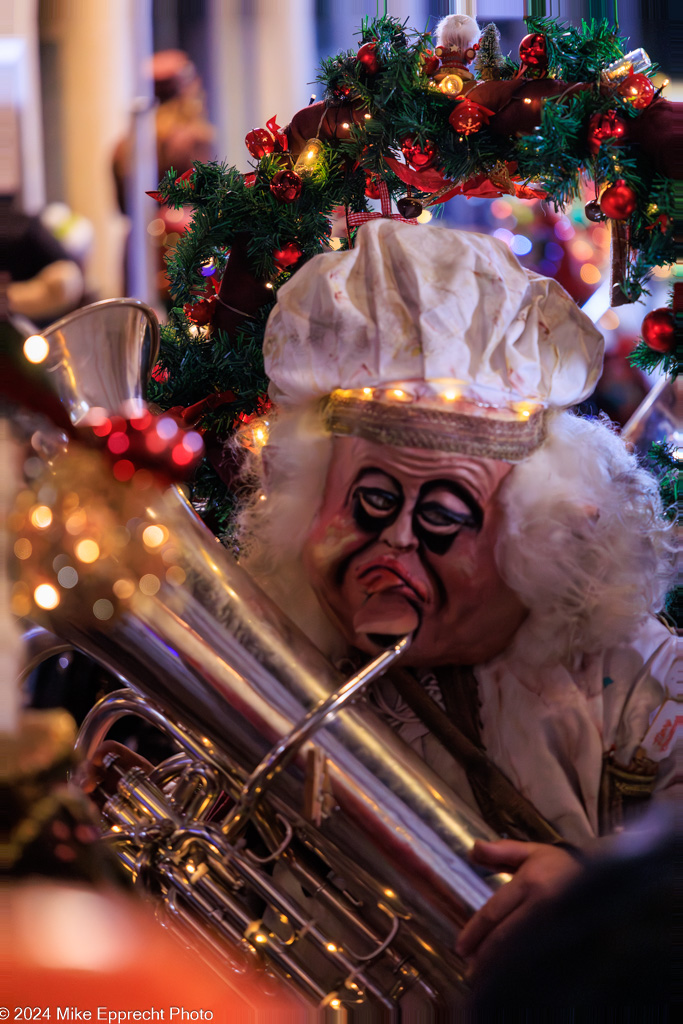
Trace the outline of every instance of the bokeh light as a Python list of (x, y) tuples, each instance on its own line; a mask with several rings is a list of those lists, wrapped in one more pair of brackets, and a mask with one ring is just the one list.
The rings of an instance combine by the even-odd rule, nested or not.
[(74, 537), (84, 530), (87, 524), (87, 516), (84, 509), (78, 507), (67, 519), (65, 523), (65, 530)]
[(133, 581), (125, 578), (120, 578), (114, 582), (112, 589), (115, 596), (120, 599), (123, 600), (129, 599), (135, 592), (136, 587)]
[(167, 532), (163, 527), (156, 525), (150, 525), (143, 530), (142, 537), (143, 543), (150, 548), (156, 548), (163, 544), (167, 536)]
[(620, 324), (620, 319), (618, 313), (610, 307), (601, 318), (598, 325), (605, 330), (616, 330)]
[(566, 241), (574, 237), (576, 231), (567, 218), (561, 218), (555, 226), (554, 230), (556, 237), (563, 241)]
[(85, 563), (92, 563), (97, 560), (100, 554), (100, 548), (96, 541), (90, 538), (84, 538), (75, 545), (74, 551), (78, 559)]
[(510, 246), (514, 236), (512, 232), (504, 228), (500, 228), (493, 231), (493, 237), (497, 238), (501, 240), (506, 244)]
[(160, 581), (156, 575), (150, 573), (142, 576), (139, 583), (139, 588), (142, 593), (148, 596), (152, 596), (156, 594), (160, 588)]
[(181, 443), (174, 446), (172, 450), (172, 457), (174, 462), (179, 466), (187, 465), (194, 459), (194, 453), (186, 448), (184, 444)]
[(180, 586), (185, 582), (186, 574), (184, 570), (179, 566), (171, 566), (166, 572), (166, 579), (169, 584), (176, 586)]
[(528, 255), (532, 249), (532, 242), (527, 236), (519, 234), (514, 234), (509, 246), (514, 254), (518, 256)]
[(113, 454), (122, 454), (127, 451), (130, 445), (129, 439), (125, 433), (121, 431), (116, 431), (108, 438), (107, 446)]
[(593, 263), (586, 263), (582, 265), (580, 272), (581, 279), (588, 284), (597, 284), (601, 279), (601, 272)]
[(572, 255), (576, 259), (583, 262), (590, 260), (594, 254), (594, 249), (584, 238), (576, 238), (571, 242), (570, 249)]
[(51, 610), (55, 608), (59, 605), (60, 599), (59, 595), (55, 587), (50, 584), (40, 584), (35, 588), (33, 596), (36, 604), (41, 608), (47, 610)]
[(178, 426), (176, 422), (169, 417), (162, 417), (158, 422), (156, 426), (156, 431), (160, 438), (167, 440), (172, 440), (178, 432)]
[(32, 545), (28, 538), (19, 538), (15, 541), (13, 549), (15, 555), (18, 559), (23, 560), (28, 559), (32, 553)]
[(135, 466), (133, 462), (127, 459), (119, 459), (113, 464), (112, 471), (114, 478), (121, 482), (126, 482), (132, 478), (135, 473)]
[(38, 529), (45, 529), (51, 525), (53, 517), (52, 511), (48, 506), (40, 505), (35, 507), (31, 510), (30, 517), (31, 524)]
[(31, 335), (25, 340), (23, 348), (24, 355), (27, 360), (34, 364), (42, 363), (47, 357), (49, 353), (49, 344), (43, 336), (39, 335)]
[(114, 613), (114, 606), (109, 600), (101, 598), (95, 601), (93, 605), (93, 613), (98, 620), (105, 621), (111, 618)]
[(67, 565), (59, 570), (57, 577), (59, 584), (66, 589), (72, 589), (78, 582), (78, 574), (75, 568), (69, 565)]

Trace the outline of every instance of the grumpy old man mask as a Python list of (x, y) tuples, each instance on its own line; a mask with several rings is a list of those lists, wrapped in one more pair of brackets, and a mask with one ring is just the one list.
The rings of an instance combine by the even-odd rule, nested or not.
[(325, 612), (352, 645), (373, 654), (392, 637), (414, 631), (414, 641), (405, 662), (415, 665), (474, 664), (489, 660), (507, 646), (527, 613), (518, 598), (502, 580), (495, 564), (494, 549), (503, 514), (497, 499), (499, 486), (511, 468), (507, 463), (422, 449), (393, 447), (354, 437), (336, 437), (323, 499), (303, 550), (306, 573)]

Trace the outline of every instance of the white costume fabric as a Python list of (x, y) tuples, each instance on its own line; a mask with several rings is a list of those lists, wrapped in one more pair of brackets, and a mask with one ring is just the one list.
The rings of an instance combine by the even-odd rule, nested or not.
[[(481, 705), (482, 739), (488, 756), (566, 840), (580, 847), (599, 835), (598, 802), (604, 755), (612, 752), (616, 763), (627, 768), (638, 748), (660, 767), (654, 793), (666, 794), (675, 782), (674, 746), (675, 702), (683, 697), (683, 679), (676, 679), (678, 638), (655, 618), (649, 619), (629, 644), (583, 658), (571, 671), (560, 664), (546, 666), (540, 674), (527, 655), (530, 634), (522, 626), (509, 649), (488, 663), (474, 668)], [(476, 810), (477, 805), (465, 774), (391, 688), (380, 687), (380, 707), (401, 736)]]

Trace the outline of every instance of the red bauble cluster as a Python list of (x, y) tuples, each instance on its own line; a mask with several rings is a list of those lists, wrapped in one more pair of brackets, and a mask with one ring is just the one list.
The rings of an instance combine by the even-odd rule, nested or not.
[(363, 67), (366, 73), (372, 75), (376, 74), (380, 69), (380, 64), (377, 53), (377, 41), (369, 41), (360, 46), (356, 59)]
[(278, 270), (283, 271), (296, 264), (302, 257), (303, 251), (297, 242), (289, 242), (280, 249), (273, 251), (273, 259)]
[(673, 352), (675, 340), (675, 330), (674, 317), (672, 311), (666, 308), (659, 308), (647, 314), (642, 322), (641, 329), (643, 340), (648, 347), (657, 352), (666, 353)]
[(277, 200), (284, 203), (291, 203), (297, 200), (301, 194), (302, 186), (302, 179), (297, 173), (291, 170), (283, 170), (277, 172), (273, 177), (270, 184), (270, 190)]
[(267, 122), (266, 128), (253, 129), (245, 136), (245, 144), (251, 156), (259, 160), (265, 156), (277, 152), (285, 152), (288, 148), (288, 138), (285, 131), (279, 128), (274, 117)]
[(597, 154), (602, 143), (608, 140), (613, 140), (617, 143), (625, 141), (626, 122), (617, 115), (616, 111), (609, 111), (605, 113), (597, 113), (592, 115), (588, 123), (588, 148), (593, 155)]
[(407, 163), (417, 170), (421, 170), (431, 166), (435, 162), (437, 155), (437, 148), (431, 140), (427, 139), (421, 144), (415, 140), (412, 136), (406, 136), (401, 143), (401, 149)]
[(523, 38), (519, 46), (519, 54), (521, 63), (529, 67), (541, 70), (546, 68), (548, 64), (548, 57), (546, 39), (544, 35), (540, 33), (530, 33)]
[(492, 112), (486, 108), (466, 98), (456, 103), (449, 117), (449, 122), (457, 134), (466, 136), (477, 132), (483, 125), (487, 124)]
[(160, 473), (167, 479), (185, 479), (196, 467), (204, 456), (204, 445), (200, 434), (194, 430), (190, 430), (174, 416), (170, 414), (155, 415), (146, 409), (141, 416), (129, 419), (117, 415), (105, 416), (84, 429), (89, 431), (91, 441), (105, 450), (113, 461), (112, 471), (115, 478), (123, 482), (130, 480), (137, 470), (145, 468)]
[(637, 198), (634, 190), (627, 185), (622, 178), (604, 191), (600, 199), (600, 209), (607, 218), (615, 220), (625, 220), (629, 218), (636, 208)]
[(618, 87), (617, 91), (620, 97), (631, 105), (634, 109), (644, 109), (649, 106), (654, 97), (655, 91), (652, 81), (644, 74), (637, 73), (630, 75), (622, 81)]

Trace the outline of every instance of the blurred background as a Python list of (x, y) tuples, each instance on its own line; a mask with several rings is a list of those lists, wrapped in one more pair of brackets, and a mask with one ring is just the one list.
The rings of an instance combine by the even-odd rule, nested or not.
[[(282, 126), (321, 89), (314, 82), (320, 57), (356, 47), (361, 20), (385, 5), (374, 0), (97, 0), (3, 0), (0, 15), (0, 195), (33, 224), (29, 252), (24, 252), (23, 279), (50, 263), (59, 265), (50, 278), (52, 304), (37, 310), (27, 285), (20, 293), (21, 311), (43, 324), (70, 308), (97, 299), (131, 293), (163, 311), (165, 285), (162, 254), (184, 228), (184, 211), (163, 211), (146, 193), (171, 166), (180, 174), (196, 160), (219, 159), (249, 171), (244, 135), (275, 115)], [(645, 311), (665, 304), (674, 271), (657, 270), (647, 304), (608, 309), (608, 227), (586, 221), (582, 201), (559, 217), (537, 200), (456, 198), (447, 204), (442, 216), (449, 225), (499, 234), (527, 266), (557, 278), (591, 314), (605, 333), (609, 352), (616, 357), (614, 409), (608, 396), (606, 409), (622, 421), (645, 394), (646, 385), (622, 358), (636, 340)], [(582, 18), (618, 15), (620, 31), (634, 47), (643, 46), (661, 69), (657, 84), (669, 79), (665, 94), (668, 99), (683, 99), (683, 4), (666, 0), (546, 0), (546, 14), (578, 24)], [(503, 52), (515, 53), (525, 32), (522, 0), (391, 0), (387, 11), (420, 30), (431, 29), (442, 15), (458, 10), (476, 15), (481, 27), (494, 20), (501, 31)]]

